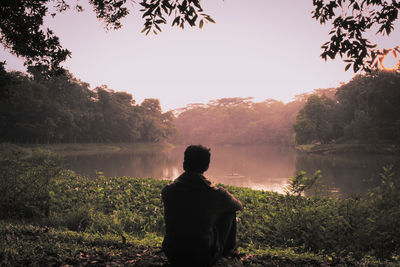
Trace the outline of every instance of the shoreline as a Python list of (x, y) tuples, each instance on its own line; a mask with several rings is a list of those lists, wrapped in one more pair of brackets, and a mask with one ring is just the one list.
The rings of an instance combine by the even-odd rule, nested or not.
[(391, 155), (400, 154), (400, 145), (396, 144), (348, 144), (342, 143), (344, 144), (318, 144), (298, 145), (295, 147), (296, 151), (301, 153), (318, 154), (342, 154), (346, 153), (361, 154), (382, 154)]
[(141, 142), (139, 143), (72, 143), (50, 144), (24, 144), (0, 143), (0, 158), (13, 158), (28, 159), (36, 156), (45, 154), (57, 156), (67, 156), (84, 154), (91, 155), (89, 154), (108, 153), (129, 153), (134, 151), (147, 150), (167, 150), (173, 148), (173, 145), (165, 142), (161, 143), (147, 143)]

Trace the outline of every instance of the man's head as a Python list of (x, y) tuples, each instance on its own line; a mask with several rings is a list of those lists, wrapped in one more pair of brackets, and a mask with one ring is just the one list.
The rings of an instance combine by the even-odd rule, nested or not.
[(186, 148), (186, 149), (184, 153), (184, 157), (183, 168), (186, 171), (191, 171), (201, 173), (203, 173), (208, 170), (210, 161), (210, 149), (200, 145), (191, 145)]

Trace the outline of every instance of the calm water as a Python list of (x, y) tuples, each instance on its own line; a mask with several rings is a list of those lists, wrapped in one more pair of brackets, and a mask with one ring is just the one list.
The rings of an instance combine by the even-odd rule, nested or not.
[[(313, 155), (297, 153), (293, 148), (281, 147), (253, 146), (212, 146), (210, 168), (204, 175), (216, 183), (222, 183), (237, 186), (282, 192), (289, 178), (302, 169), (310, 175), (319, 169), (322, 171), (324, 183), (332, 190), (343, 194), (362, 193), (368, 188), (377, 184), (383, 165), (393, 164), (398, 170), (400, 161), (398, 156), (372, 155)], [(65, 165), (77, 173), (95, 177), (97, 171), (101, 171), (107, 176), (152, 177), (158, 179), (175, 179), (182, 171), (182, 164), (184, 147), (178, 147), (171, 150), (158, 152), (154, 151), (145, 151), (126, 153), (107, 153), (103, 154), (70, 156), (65, 159)]]

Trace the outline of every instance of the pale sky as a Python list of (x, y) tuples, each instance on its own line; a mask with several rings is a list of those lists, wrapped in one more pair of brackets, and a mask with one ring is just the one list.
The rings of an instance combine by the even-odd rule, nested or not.
[[(296, 95), (319, 88), (337, 87), (340, 82), (348, 82), (354, 75), (353, 71), (344, 71), (346, 64), (339, 59), (326, 62), (319, 57), (322, 51), (320, 46), (328, 40), (330, 25), (322, 26), (311, 18), (312, 0), (203, 0), (204, 10), (215, 19), (216, 24), (207, 23), (202, 29), (188, 27), (184, 30), (166, 25), (159, 35), (146, 35), (139, 33), (143, 27), (143, 21), (136, 5), (129, 16), (123, 20), (124, 27), (120, 30), (107, 32), (96, 18), (90, 7), (83, 1), (78, 2), (85, 7), (85, 12), (79, 13), (72, 10), (47, 19), (45, 25), (52, 29), (60, 38), (62, 45), (72, 51), (72, 56), (64, 64), (76, 77), (90, 84), (92, 89), (104, 84), (113, 90), (131, 92), (135, 100), (140, 103), (146, 98), (160, 98), (163, 111), (183, 107), (190, 103), (205, 103), (210, 100), (226, 97), (254, 97), (256, 102), (271, 98), (288, 102)], [(23, 60), (16, 58), (0, 47), (0, 60), (7, 60), (6, 68), (10, 70), (24, 70)], [(382, 47), (391, 48), (400, 44), (400, 31), (398, 23), (396, 29), (389, 38), (380, 36), (374, 37)]]

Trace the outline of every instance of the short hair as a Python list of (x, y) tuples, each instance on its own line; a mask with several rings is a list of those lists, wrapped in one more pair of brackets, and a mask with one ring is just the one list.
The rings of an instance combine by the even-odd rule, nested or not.
[(201, 145), (191, 145), (186, 148), (186, 149), (184, 153), (184, 157), (183, 168), (186, 171), (191, 171), (201, 173), (203, 173), (208, 170), (210, 162), (210, 148), (207, 148)]

